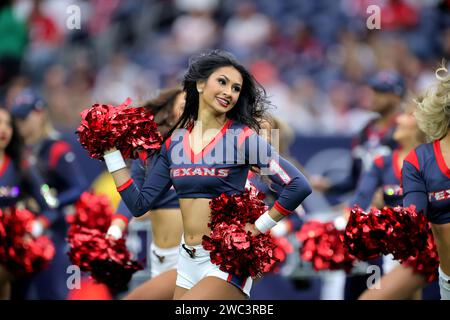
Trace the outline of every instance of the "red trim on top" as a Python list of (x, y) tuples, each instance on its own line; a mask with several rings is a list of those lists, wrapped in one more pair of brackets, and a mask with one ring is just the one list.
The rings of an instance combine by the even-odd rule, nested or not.
[(247, 127), (244, 128), (243, 132), (239, 135), (238, 140), (238, 147), (240, 147), (244, 142), (247, 138), (255, 133), (251, 128), (247, 126)]
[(118, 187), (117, 186), (117, 191), (120, 192), (124, 190), (129, 187), (129, 186), (133, 184), (133, 182), (134, 182), (132, 178), (131, 178), (125, 182), (125, 183)]
[(286, 209), (280, 205), (278, 201), (275, 201), (274, 206), (274, 208), (278, 210), (282, 215), (287, 216), (291, 214), (292, 212)]
[(255, 174), (253, 171), (249, 170), (248, 174), (247, 179), (249, 179), (249, 180), (253, 178)]
[(71, 150), (70, 146), (67, 142), (63, 141), (56, 141), (52, 146), (50, 150), (49, 159), (49, 164), (50, 168), (55, 168), (58, 162), (62, 156), (66, 153)]
[(384, 160), (383, 156), (377, 156), (376, 158), (375, 156), (374, 163), (378, 168), (382, 169), (384, 165)]
[(148, 154), (147, 153), (146, 151), (140, 151), (138, 154), (139, 158), (144, 165), (146, 165), (147, 159)]
[(411, 164), (419, 171), (420, 171), (420, 168), (418, 159), (415, 148), (407, 155), (407, 157), (403, 160), (409, 162)]
[(191, 131), (192, 130), (187, 130), (183, 138), (183, 146), (184, 150), (188, 156), (189, 156), (192, 163), (195, 163), (212, 149), (214, 148), (218, 141), (220, 141), (224, 135), (227, 129), (231, 126), (233, 120), (229, 119), (227, 121), (222, 128), (217, 134), (199, 153), (195, 154), (191, 148), (189, 140), (189, 135)]
[(11, 159), (5, 152), (3, 162), (0, 168), (0, 176), (4, 176), (3, 175), (6, 171), (8, 167), (11, 160)]
[(399, 165), (398, 160), (399, 154), (399, 150), (395, 150), (393, 151), (392, 162), (393, 170), (395, 175), (398, 180), (401, 180), (401, 168)]
[(450, 170), (445, 162), (444, 158), (443, 157), (440, 145), (440, 140), (435, 140), (433, 143), (433, 147), (435, 155), (440, 171), (449, 178), (450, 178)]
[(169, 137), (165, 142), (166, 150), (168, 151), (169, 148), (171, 143), (171, 138), (173, 137)]
[(129, 219), (125, 216), (119, 213), (113, 215), (112, 220), (119, 219), (117, 220), (122, 220), (127, 226), (129, 222)]

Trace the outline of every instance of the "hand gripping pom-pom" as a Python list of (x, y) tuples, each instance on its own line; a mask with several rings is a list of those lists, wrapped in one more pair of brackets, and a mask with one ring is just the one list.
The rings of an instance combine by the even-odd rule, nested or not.
[(211, 212), (211, 221), (209, 224), (211, 231), (210, 236), (204, 236), (202, 244), (205, 249), (210, 251), (211, 262), (219, 266), (222, 271), (243, 277), (258, 277), (263, 273), (273, 269), (273, 266), (278, 260), (275, 255), (276, 244), (269, 234), (261, 234), (254, 236), (249, 232), (245, 232), (245, 223), (254, 223), (257, 218), (267, 210), (267, 207), (262, 200), (264, 195), (251, 190), (247, 190), (242, 194), (238, 194), (230, 196), (224, 194), (211, 200), (210, 204)]
[(120, 150), (124, 158), (130, 158), (134, 159), (138, 157), (138, 152), (142, 150), (147, 151), (160, 148), (162, 140), (162, 135), (158, 132), (156, 123), (154, 120), (154, 115), (144, 107), (128, 108), (132, 99), (128, 99), (121, 105), (116, 107), (111, 105), (95, 104), (90, 108), (81, 113), (81, 123), (76, 131), (80, 143), (88, 152), (91, 158), (102, 159), (105, 152), (114, 148)]

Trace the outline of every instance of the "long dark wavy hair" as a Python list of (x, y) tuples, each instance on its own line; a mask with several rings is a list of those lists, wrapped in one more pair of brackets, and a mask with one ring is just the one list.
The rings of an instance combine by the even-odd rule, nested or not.
[(11, 159), (13, 163), (16, 167), (19, 167), (21, 160), (22, 153), (23, 147), (23, 141), (18, 132), (16, 127), (12, 116), (10, 112), (6, 107), (0, 106), (0, 109), (9, 114), (11, 122), (12, 128), (12, 136), (10, 141), (5, 150), (5, 152)]
[(258, 132), (260, 128), (260, 121), (266, 117), (266, 111), (270, 105), (265, 90), (244, 66), (238, 62), (234, 56), (227, 52), (220, 50), (213, 50), (202, 53), (190, 59), (188, 69), (183, 79), (183, 89), (186, 93), (186, 102), (184, 110), (180, 118), (164, 138), (167, 139), (173, 132), (176, 128), (187, 128), (192, 125), (197, 120), (199, 105), (199, 94), (197, 90), (197, 81), (206, 81), (211, 74), (217, 69), (222, 67), (231, 66), (238, 70), (243, 78), (243, 82), (240, 94), (236, 105), (226, 114), (227, 118), (246, 125)]
[(145, 102), (144, 107), (148, 109), (155, 115), (155, 119), (154, 119), (158, 126), (158, 130), (164, 135), (172, 128), (174, 124), (178, 119), (174, 119), (173, 112), (174, 104), (177, 96), (183, 92), (183, 89), (180, 84), (179, 86), (177, 86), (166, 88), (161, 90), (158, 95), (154, 98)]

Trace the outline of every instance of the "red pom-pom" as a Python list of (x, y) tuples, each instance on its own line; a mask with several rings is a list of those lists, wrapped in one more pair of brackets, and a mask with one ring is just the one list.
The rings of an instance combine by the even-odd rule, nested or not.
[(425, 250), (419, 251), (417, 255), (406, 260), (403, 264), (409, 266), (413, 268), (414, 272), (422, 274), (425, 278), (428, 283), (432, 282), (438, 279), (438, 269), (440, 261), (439, 258), (434, 240), (431, 230), (430, 228), (428, 232), (427, 244)]
[(125, 289), (133, 273), (144, 268), (140, 263), (131, 260), (131, 256), (125, 245), (125, 239), (122, 238), (117, 240), (106, 236), (105, 232), (95, 229), (90, 229), (76, 225), (72, 225), (69, 230), (68, 239), (70, 250), (68, 253), (70, 259), (73, 264), (79, 266), (82, 271), (90, 272), (93, 279), (100, 283), (104, 283), (114, 290), (120, 291)]
[(123, 104), (117, 107), (109, 105), (96, 104), (81, 113), (82, 121), (76, 132), (78, 135), (80, 144), (86, 149), (91, 157), (98, 159), (102, 159), (105, 152), (113, 148), (120, 150), (124, 158), (138, 158), (138, 150), (146, 150), (159, 149), (162, 141), (162, 136), (157, 130), (157, 125), (154, 121), (154, 115), (147, 109), (143, 107), (131, 108), (127, 108), (132, 99), (127, 99)]
[(17, 277), (30, 275), (48, 267), (55, 254), (55, 249), (53, 244), (47, 236), (42, 236), (35, 238), (30, 234), (32, 222), (35, 220), (35, 215), (31, 212), (27, 210), (21, 210), (14, 208), (0, 209), (0, 264), (4, 265), (8, 271)]
[(406, 208), (398, 206), (399, 207), (392, 208), (386, 207), (381, 210), (382, 215), (387, 216), (387, 220), (390, 220), (390, 226), (386, 230), (386, 252), (392, 254), (396, 260), (404, 261), (411, 257), (416, 256), (426, 248), (428, 236), (429, 228), (425, 215), (416, 212), (414, 206)]
[(352, 209), (343, 238), (344, 242), (350, 253), (359, 259), (364, 261), (373, 259), (380, 255), (392, 254), (395, 259), (403, 261), (418, 254), (418, 253), (426, 247), (428, 227), (424, 215), (416, 212), (414, 206), (407, 208), (398, 207), (394, 208), (385, 207), (381, 210), (373, 208), (369, 213), (365, 213), (361, 208), (357, 207)]
[(275, 250), (276, 246), (272, 238), (269, 234), (260, 234), (256, 236), (252, 236), (250, 232), (245, 232), (245, 227), (246, 223), (254, 223), (257, 218), (268, 209), (262, 200), (265, 196), (252, 190), (246, 190), (243, 194), (239, 194), (228, 196), (224, 194), (211, 200), (210, 204), (211, 210), (211, 221), (209, 224), (211, 231), (210, 237), (204, 235), (202, 244), (205, 249), (210, 251), (211, 262), (220, 266), (222, 271), (239, 276), (248, 277), (246, 276), (256, 277), (272, 269), (274, 264), (278, 261), (275, 256)]
[(97, 229), (103, 232), (106, 232), (110, 226), (114, 210), (111, 205), (109, 198), (105, 195), (99, 195), (92, 192), (84, 192), (75, 204), (75, 211), (73, 215), (66, 216), (68, 223), (78, 225), (84, 227)]
[(358, 259), (364, 261), (372, 260), (381, 255), (385, 247), (386, 221), (385, 217), (379, 217), (379, 210), (372, 210), (368, 213), (364, 212), (361, 208), (355, 206), (351, 211), (343, 236), (344, 245), (348, 249), (349, 253)]
[(313, 267), (316, 271), (323, 270), (340, 270), (342, 269), (348, 272), (353, 268), (354, 257), (349, 254), (342, 241), (343, 232), (336, 229), (332, 221), (325, 223), (311, 220), (304, 224), (300, 230), (296, 234), (299, 241), (303, 243), (300, 252), (301, 257), (304, 261), (308, 261), (312, 263)]
[(294, 252), (294, 248), (290, 241), (285, 237), (281, 236), (283, 237), (273, 237), (273, 239), (275, 246), (274, 253), (274, 257), (278, 261), (268, 267), (270, 269), (264, 272), (271, 272), (278, 273), (280, 269), (280, 267), (286, 260), (288, 255)]
[(223, 194), (215, 198), (210, 201), (211, 215), (211, 219), (209, 226), (213, 229), (216, 224), (223, 222), (230, 224), (235, 221), (242, 224), (249, 223), (254, 223), (260, 215), (267, 211), (268, 208), (263, 201), (265, 195), (252, 189), (247, 189), (241, 194), (237, 194), (230, 196)]

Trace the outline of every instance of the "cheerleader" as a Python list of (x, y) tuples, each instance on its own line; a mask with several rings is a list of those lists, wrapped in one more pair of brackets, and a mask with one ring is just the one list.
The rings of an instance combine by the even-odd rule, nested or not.
[(441, 299), (450, 300), (450, 136), (449, 132), (450, 114), (450, 76), (446, 67), (441, 67), (436, 72), (438, 83), (429, 91), (425, 95), (423, 100), (418, 103), (418, 108), (415, 114), (419, 128), (423, 131), (432, 142), (420, 145), (409, 153), (404, 161), (402, 175), (404, 198), (403, 203), (405, 207), (415, 204), (417, 212), (423, 212), (431, 223), (432, 231), (440, 260), (439, 275), (439, 283)]
[(27, 283), (22, 283), (22, 290), (28, 290), (17, 295), (27, 294), (26, 298), (45, 299), (65, 299), (68, 292), (67, 283), (67, 268), (70, 264), (67, 254), (67, 244), (65, 240), (67, 229), (65, 213), (87, 187), (87, 183), (73, 153), (69, 144), (59, 138), (59, 134), (54, 130), (48, 119), (45, 102), (34, 90), (26, 88), (15, 96), (12, 103), (12, 114), (19, 133), (25, 144), (23, 167), (28, 171), (38, 173), (33, 175), (32, 180), (39, 175), (45, 178), (45, 182), (40, 189), (50, 207), (54, 208), (53, 213), (47, 216), (47, 225), (51, 238), (55, 245), (55, 256), (48, 269), (40, 272)]
[(227, 53), (215, 50), (199, 56), (191, 61), (183, 82), (186, 99), (185, 109), (180, 119), (169, 133), (141, 188), (136, 185), (130, 176), (119, 150), (112, 150), (105, 154), (105, 162), (114, 179), (122, 198), (134, 216), (139, 216), (144, 214), (155, 205), (161, 195), (168, 191), (173, 184), (179, 198), (183, 221), (183, 234), (178, 266), (174, 299), (243, 299), (250, 296), (251, 278), (243, 278), (221, 271), (217, 265), (211, 263), (209, 253), (201, 245), (203, 236), (211, 234), (208, 225), (210, 218), (209, 200), (223, 193), (230, 195), (244, 191), (245, 183), (250, 165), (256, 165), (269, 174), (272, 180), (284, 186), (279, 198), (272, 209), (264, 214), (253, 224), (247, 224), (246, 229), (256, 235), (270, 230), (281, 219), (292, 212), (312, 191), (302, 173), (281, 157), (253, 129), (259, 130), (259, 120), (264, 115), (265, 93), (245, 68)]
[[(31, 235), (35, 237), (40, 236), (43, 232), (47, 223), (47, 216), (51, 216), (53, 211), (47, 204), (38, 187), (43, 184), (40, 176), (33, 174), (37, 179), (28, 182), (27, 176), (30, 172), (25, 170), (21, 170), (20, 166), (22, 142), (15, 128), (12, 117), (9, 111), (4, 108), (0, 108), (0, 206), (1, 210), (7, 210), (25, 197), (26, 194), (33, 197), (36, 202), (40, 204), (42, 214), (32, 223)], [(13, 275), (4, 267), (0, 265), (0, 299), (9, 299), (11, 292), (11, 287), (10, 283), (13, 279)]]
[[(396, 128), (393, 134), (393, 138), (398, 143), (398, 148), (388, 155), (376, 157), (370, 170), (364, 173), (360, 181), (354, 197), (350, 203), (350, 207), (357, 205), (364, 209), (368, 209), (373, 199), (375, 193), (380, 187), (383, 195), (384, 205), (391, 207), (403, 206), (403, 194), (401, 186), (401, 170), (403, 161), (410, 151), (425, 141), (425, 134), (418, 128), (416, 120), (413, 114), (415, 107), (412, 97), (405, 105), (403, 112), (396, 117)], [(388, 269), (385, 263), (383, 266), (383, 271), (384, 275), (377, 286), (377, 290), (366, 289), (359, 298), (362, 300), (373, 299), (377, 300), (406, 299), (410, 299), (414, 297), (416, 292), (424, 287), (427, 283), (424, 276), (419, 273), (414, 273), (412, 268), (394, 263), (390, 263)]]
[[(16, 132), (13, 127), (13, 122), (10, 114), (5, 108), (0, 108), (0, 186), (1, 190), (0, 199), (0, 207), (3, 209), (15, 204), (19, 198), (19, 187), (20, 181), (18, 171), (16, 165), (18, 165), (20, 144)], [(0, 265), (0, 300), (9, 299), (10, 295), (10, 281), (12, 280), (12, 276), (4, 266)]]
[(376, 118), (372, 120), (366, 125), (352, 142), (352, 148), (351, 152), (352, 160), (351, 169), (347, 176), (341, 181), (332, 181), (326, 177), (316, 176), (311, 176), (311, 183), (314, 189), (323, 192), (344, 192), (353, 191), (356, 187), (361, 174), (364, 170), (368, 170), (376, 155), (387, 155), (397, 147), (393, 134), (395, 127), (395, 120), (399, 111), (398, 109), (406, 92), (405, 82), (402, 76), (397, 72), (390, 70), (382, 70), (374, 75), (369, 81), (369, 85), (372, 90), (373, 96), (373, 102), (370, 110), (377, 114)]
[[(150, 219), (151, 223), (152, 241), (150, 248), (151, 279), (142, 284), (125, 296), (124, 300), (165, 300), (172, 299), (174, 294), (180, 243), (183, 230), (178, 198), (175, 190), (172, 188), (161, 196), (151, 211), (138, 219)], [(163, 90), (156, 98), (146, 103), (145, 107), (151, 110), (155, 117), (155, 121), (158, 125), (158, 129), (164, 136), (179, 118), (185, 105), (184, 92), (180, 86)], [(107, 234), (120, 239), (129, 219), (133, 217), (122, 200), (118, 208), (116, 216)], [(137, 185), (141, 187), (144, 182), (147, 166), (151, 165), (151, 158), (147, 158), (146, 154), (141, 153), (140, 158), (133, 161), (131, 167), (131, 176)]]

